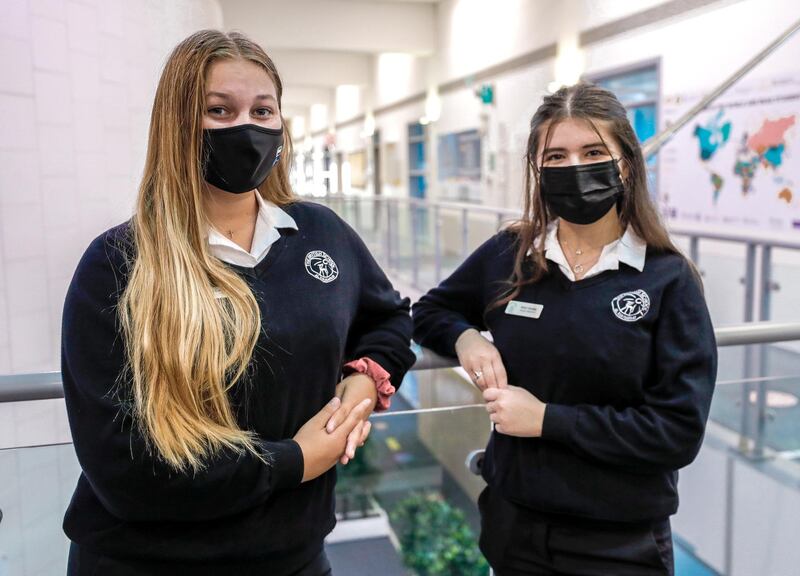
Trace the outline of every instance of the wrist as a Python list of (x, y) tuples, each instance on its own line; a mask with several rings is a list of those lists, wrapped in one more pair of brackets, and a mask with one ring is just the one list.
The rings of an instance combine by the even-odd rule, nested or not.
[(370, 396), (364, 396), (374, 399), (373, 406), (373, 410), (383, 411), (389, 408), (390, 404), (390, 399), (396, 390), (390, 381), (390, 374), (381, 365), (367, 357), (363, 357), (348, 363), (344, 366), (343, 373), (347, 375), (353, 375), (358, 374), (367, 379), (371, 386)]
[(378, 392), (374, 381), (368, 374), (356, 372), (345, 377), (342, 382), (343, 386), (342, 393), (359, 402), (366, 398), (371, 399), (373, 410), (378, 398)]
[(461, 333), (458, 337), (455, 342), (455, 348), (458, 349), (459, 345), (462, 344), (468, 338), (474, 334), (480, 335), (476, 328), (468, 328)]

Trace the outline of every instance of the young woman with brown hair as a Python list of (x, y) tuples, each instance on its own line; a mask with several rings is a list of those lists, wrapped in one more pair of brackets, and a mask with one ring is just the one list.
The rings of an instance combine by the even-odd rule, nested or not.
[(335, 523), (333, 493), (336, 461), (347, 462), (369, 434), (368, 416), (374, 407), (383, 408), (415, 358), (408, 345), (411, 329), (407, 299), (401, 299), (351, 228), (325, 207), (296, 200), (289, 185), (291, 141), (281, 115), (282, 85), (275, 66), (261, 48), (241, 34), (203, 30), (178, 44), (166, 63), (154, 101), (146, 162), (134, 218), (96, 238), (83, 256), (66, 297), (63, 320), (62, 367), (65, 395), (75, 449), (83, 470), (63, 524), (72, 543), (68, 574), (254, 574), (320, 576), (331, 573), (322, 542)]
[[(669, 518), (678, 507), (677, 470), (694, 460), (702, 441), (716, 374), (715, 338), (697, 273), (669, 240), (648, 193), (643, 155), (623, 107), (612, 93), (585, 82), (548, 95), (531, 120), (527, 152), (525, 210), (521, 220), (484, 243), (452, 275), (414, 304), (415, 341), (442, 354), (455, 355), (483, 392), (494, 428), (486, 453), (483, 475), (488, 485), (478, 501), (482, 517), (481, 548), (499, 576), (538, 574), (639, 576), (673, 574), (673, 559)], [(491, 331), (491, 342), (479, 332)]]

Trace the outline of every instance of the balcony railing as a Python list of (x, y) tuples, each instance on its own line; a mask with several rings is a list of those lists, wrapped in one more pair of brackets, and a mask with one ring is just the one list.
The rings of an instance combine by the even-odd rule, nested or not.
[[(452, 560), (460, 574), (489, 574), (475, 546), (479, 517), (474, 503), (484, 483), (464, 463), (485, 445), (491, 427), (479, 394), (453, 361), (419, 349), (417, 364), (404, 383), (391, 412), (373, 415), (374, 433), (355, 461), (341, 470), (337, 494), (339, 525), (328, 541), (329, 553), (340, 574), (404, 574), (403, 562), (422, 570), (424, 559), (444, 555), (455, 547), (460, 551)], [(800, 483), (800, 420), (796, 403), (800, 393), (800, 373), (760, 375), (749, 378), (724, 378), (726, 364), (739, 362), (753, 348), (767, 347), (769, 342), (800, 339), (800, 325), (767, 323), (718, 328), (721, 371), (705, 443), (698, 460), (681, 473), (682, 508), (674, 519), (678, 576), (691, 565), (702, 574), (780, 574), (772, 569), (786, 560), (800, 562), (794, 545), (769, 542), (774, 533), (798, 533), (800, 517), (792, 512)], [(24, 438), (25, 420), (18, 420), (17, 442), (0, 449), (0, 507), (5, 515), (0, 524), (0, 574), (62, 574), (68, 545), (61, 531), (61, 518), (80, 470), (68, 437), (39, 438), (26, 447)], [(36, 423), (53, 416), (53, 412), (37, 411), (31, 407), (50, 405), (49, 409), (63, 412), (59, 373), (0, 376), (0, 410), (13, 407)], [(739, 550), (755, 547), (754, 541), (770, 553), (747, 557)], [(740, 566), (758, 566), (755, 572), (743, 572)], [(763, 531), (763, 525), (773, 525), (773, 531)]]

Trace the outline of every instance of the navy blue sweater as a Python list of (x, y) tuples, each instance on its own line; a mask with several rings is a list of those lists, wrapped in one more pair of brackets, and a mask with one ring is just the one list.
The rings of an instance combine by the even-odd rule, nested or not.
[[(255, 269), (232, 267), (246, 280), (258, 300), (264, 326), (246, 380), (237, 384), (230, 394), (240, 427), (254, 431), (273, 460), (269, 466), (251, 455), (223, 454), (208, 463), (207, 469), (194, 475), (177, 473), (147, 450), (130, 419), (127, 387), (114, 388), (124, 364), (124, 344), (117, 316), (117, 301), (127, 282), (127, 254), (132, 250), (128, 223), (99, 236), (83, 255), (67, 294), (63, 316), (62, 367), (65, 396), (76, 453), (83, 469), (63, 526), (70, 539), (92, 553), (118, 559), (120, 563), (149, 574), (291, 574), (321, 551), (324, 536), (333, 528), (335, 469), (302, 485), (303, 454), (292, 436), (333, 397), (344, 363), (367, 355), (386, 369), (397, 387), (415, 358), (409, 347), (411, 328), (408, 299), (401, 299), (354, 231), (328, 208), (300, 201), (284, 208), (298, 223), (299, 231), (286, 230)], [(109, 566), (103, 574), (117, 573)]]
[(513, 267), (517, 236), (504, 230), (479, 247), (455, 272), (413, 306), (415, 341), (443, 355), (455, 355), (454, 342), (467, 328), (490, 331), (507, 370), (509, 383), (523, 387), (547, 404), (541, 438), (522, 438), (492, 433), (482, 474), (490, 485), (501, 490), (506, 498), (548, 516), (590, 520), (632, 522), (664, 518), (674, 513), (678, 507), (677, 470), (693, 461), (701, 445), (716, 377), (716, 344), (702, 290), (688, 262), (680, 255), (648, 250), (643, 272), (627, 266), (573, 283), (554, 264), (549, 262), (549, 273), (536, 283), (525, 287), (514, 300), (542, 306), (538, 319), (506, 313), (505, 306), (485, 312), (499, 294), (505, 294)]

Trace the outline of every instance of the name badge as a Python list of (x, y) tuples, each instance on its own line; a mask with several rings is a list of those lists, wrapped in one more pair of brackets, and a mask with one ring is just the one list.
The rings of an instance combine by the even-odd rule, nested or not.
[(517, 301), (510, 301), (507, 305), (505, 309), (506, 314), (529, 318), (538, 319), (540, 316), (543, 309), (543, 305), (539, 304)]

